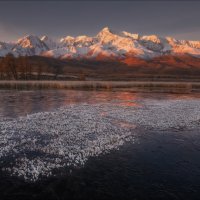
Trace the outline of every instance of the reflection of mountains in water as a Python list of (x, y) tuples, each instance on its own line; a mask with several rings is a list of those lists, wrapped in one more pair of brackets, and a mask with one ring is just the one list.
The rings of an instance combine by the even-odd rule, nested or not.
[(0, 109), (1, 117), (14, 117), (25, 116), (32, 113), (47, 111), (51, 111), (60, 107), (71, 104), (82, 103), (87, 103), (92, 104), (100, 102), (105, 103), (112, 101), (117, 105), (121, 106), (124, 105), (134, 106), (137, 104), (135, 101), (139, 96), (139, 94), (135, 94), (130, 92), (112, 92), (94, 91), (60, 90), (40, 90), (28, 91), (6, 90), (1, 92), (0, 101)]
[[(199, 115), (199, 99), (170, 99), (170, 96), (162, 99), (145, 98), (139, 95), (120, 93), (112, 96), (113, 100), (105, 102), (97, 101), (93, 103), (78, 103), (57, 109), (53, 112), (42, 112), (19, 118), (13, 121), (2, 122), (0, 127), (1, 135), (1, 139), (4, 145), (1, 149), (1, 156), (13, 155), (15, 160), (14, 165), (3, 168), (14, 175), (21, 176), (25, 179), (35, 181), (42, 176), (51, 176), (52, 170), (68, 166), (82, 166), (90, 156), (98, 156), (99, 154), (108, 152), (121, 146), (126, 142), (134, 142), (136, 132), (134, 131), (139, 129), (152, 130), (160, 130), (164, 131), (173, 130), (180, 130), (184, 129), (190, 130), (198, 127)], [(132, 102), (136, 101), (137, 105), (131, 106), (119, 105), (120, 101), (128, 101)], [(34, 154), (35, 151), (42, 154)], [(90, 100), (95, 100), (95, 98), (90, 98)], [(36, 157), (31, 157), (33, 153)], [(122, 96), (125, 96), (124, 100)], [(101, 113), (104, 113), (103, 117)]]
[[(60, 107), (65, 106), (70, 104), (85, 103), (91, 104), (102, 103), (108, 103), (112, 101), (113, 105), (121, 107), (140, 107), (140, 101), (142, 97), (149, 98), (168, 99), (166, 98), (175, 99), (183, 99), (198, 98), (200, 94), (169, 94), (165, 93), (165, 94), (138, 93), (118, 90), (119, 91), (91, 91), (69, 90), (31, 90), (29, 91), (5, 90), (1, 91), (0, 100), (0, 112), (1, 118), (9, 117), (14, 117), (25, 116), (32, 113), (48, 111), (52, 111)], [(106, 117), (106, 112), (103, 112), (99, 114)]]

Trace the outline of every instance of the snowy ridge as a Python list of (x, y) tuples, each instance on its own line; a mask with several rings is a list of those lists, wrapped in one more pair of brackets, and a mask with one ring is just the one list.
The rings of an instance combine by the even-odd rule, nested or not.
[(101, 58), (103, 59), (112, 57), (122, 59), (128, 57), (137, 57), (145, 59), (153, 58), (153, 57), (165, 55), (176, 55), (189, 54), (193, 56), (200, 57), (200, 41), (177, 40), (171, 37), (162, 37), (155, 35), (150, 35), (144, 36), (137, 34), (129, 33), (125, 31), (118, 33), (111, 30), (107, 27), (105, 27), (96, 36), (92, 37), (84, 35), (75, 37), (69, 36), (64, 37), (57, 41), (55, 41), (47, 36), (39, 37), (31, 35), (26, 36), (20, 39), (16, 42), (11, 44), (11, 43), (0, 42), (0, 56), (4, 56), (9, 53), (11, 53), (15, 56), (22, 56), (26, 55), (29, 56), (38, 55), (57, 58), (63, 59), (70, 58), (83, 58), (90, 59)]

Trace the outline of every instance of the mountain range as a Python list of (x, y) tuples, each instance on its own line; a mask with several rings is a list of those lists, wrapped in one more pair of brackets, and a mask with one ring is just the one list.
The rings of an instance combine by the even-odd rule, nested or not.
[(15, 42), (10, 43), (4, 42), (0, 42), (0, 57), (3, 57), (9, 53), (12, 53), (15, 57), (22, 56), (39, 56), (55, 58), (62, 59), (77, 59), (102, 60), (119, 60), (129, 65), (134, 64), (132, 60), (134, 58), (138, 58), (142, 62), (141, 60), (145, 61), (153, 59), (157, 57), (165, 56), (186, 56), (184, 55), (200, 58), (200, 41), (177, 40), (171, 37), (162, 37), (155, 35), (142, 35), (129, 33), (124, 31), (118, 33), (113, 31), (109, 28), (105, 27), (95, 36), (91, 37), (84, 35), (75, 37), (67, 36), (55, 41), (47, 36), (44, 36), (40, 38), (38, 36), (30, 35), (24, 37)]

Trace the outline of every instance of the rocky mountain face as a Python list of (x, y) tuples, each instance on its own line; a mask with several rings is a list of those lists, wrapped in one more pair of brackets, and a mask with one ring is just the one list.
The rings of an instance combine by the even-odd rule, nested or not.
[(119, 33), (112, 31), (107, 27), (104, 27), (95, 37), (90, 37), (85, 35), (76, 37), (67, 36), (62, 38), (58, 41), (55, 41), (47, 36), (44, 36), (41, 38), (32, 35), (26, 36), (13, 43), (0, 42), (0, 56), (3, 57), (8, 53), (12, 53), (15, 57), (22, 56), (31, 56), (38, 55), (48, 57), (63, 59), (81, 59), (104, 60), (119, 60), (125, 63), (129, 63), (133, 62), (133, 58), (138, 58), (142, 62), (141, 60), (145, 60), (153, 59), (157, 57), (166, 56), (178, 56), (189, 55), (195, 57), (200, 57), (200, 41), (177, 40), (171, 37), (162, 37), (155, 35), (141, 36), (143, 35), (129, 33), (124, 31)]

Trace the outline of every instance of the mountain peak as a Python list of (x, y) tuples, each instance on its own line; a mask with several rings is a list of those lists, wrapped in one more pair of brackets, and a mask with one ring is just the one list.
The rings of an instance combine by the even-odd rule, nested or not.
[(110, 34), (115, 34), (109, 27), (105, 27), (96, 35), (99, 36)]
[(36, 44), (41, 42), (39, 38), (37, 36), (33, 35), (26, 35), (26, 36), (18, 40), (17, 43), (24, 48), (31, 47), (35, 45)]
[(124, 31), (123, 30), (121, 35), (127, 37), (129, 37), (133, 39), (138, 40), (140, 36), (138, 33), (135, 34)]
[(38, 36), (34, 35), (27, 35), (23, 37), (18, 40), (30, 40), (39, 39)]
[(109, 27), (105, 27), (100, 31), (107, 32), (111, 32), (110, 28)]
[(45, 35), (40, 38), (42, 41), (46, 41), (50, 39), (49, 38), (47, 35)]
[(58, 47), (57, 46), (56, 42), (49, 37), (45, 35), (43, 36), (42, 36), (40, 40), (44, 43), (46, 44), (46, 46), (50, 49)]
[(84, 35), (79, 36), (75, 37), (67, 36), (57, 41), (45, 35), (40, 38), (34, 35), (27, 35), (19, 40), (15, 43), (11, 44), (7, 43), (0, 43), (0, 56), (5, 55), (8, 53), (12, 53), (17, 56), (24, 55), (49, 55), (60, 58), (69, 57), (69, 56), (74, 58), (82, 56), (82, 57), (93, 58), (99, 54), (114, 55), (118, 56), (119, 58), (126, 57), (126, 55), (144, 58), (151, 58), (162, 55), (175, 54), (189, 54), (195, 56), (200, 57), (200, 41), (195, 41), (177, 40), (173, 38), (166, 37), (162, 37), (155, 35), (148, 35), (144, 36), (123, 31), (121, 32), (116, 32), (112, 31), (109, 27), (104, 27), (95, 37), (91, 37)]
[(155, 43), (161, 43), (161, 38), (159, 36), (155, 35), (144, 35), (146, 36), (142, 36), (141, 40), (142, 38), (142, 40), (151, 41)]
[(63, 42), (68, 42), (74, 40), (75, 38), (71, 36), (67, 36), (60, 39), (61, 44)]
[(21, 55), (28, 55), (30, 56), (35, 55), (39, 55), (41, 52), (49, 50), (46, 44), (37, 36), (33, 35), (26, 35), (26, 36), (18, 40), (14, 48), (13, 47), (13, 51), (16, 56)]

